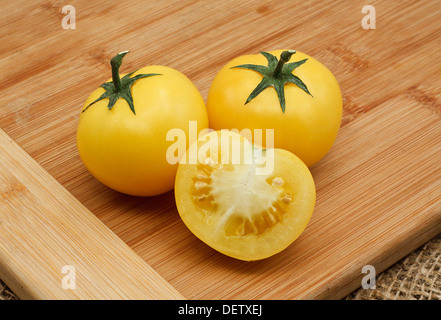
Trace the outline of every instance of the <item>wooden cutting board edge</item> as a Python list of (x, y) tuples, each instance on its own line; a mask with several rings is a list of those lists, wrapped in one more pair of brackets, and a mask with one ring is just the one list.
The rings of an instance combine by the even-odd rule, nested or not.
[[(72, 195), (52, 176), (4, 132), (0, 130), (0, 277), (20, 299), (184, 299), (184, 297)], [(74, 268), (62, 270), (63, 263), (70, 261)]]
[[(349, 294), (362, 287), (362, 281), (364, 277), (369, 277), (371, 274), (361, 272), (363, 267), (367, 265), (373, 266), (375, 270), (375, 278), (377, 279), (378, 276), (400, 260), (432, 239), (437, 235), (441, 233), (441, 210), (438, 215), (433, 217), (425, 222), (424, 225), (420, 225), (417, 231), (406, 237), (406, 241), (397, 242), (387, 250), (379, 253), (375, 251), (366, 253), (360, 256), (358, 260), (347, 266), (347, 269), (341, 271), (340, 276), (331, 279), (320, 287), (320, 289), (305, 296), (304, 299), (312, 299), (335, 300), (343, 299)], [(373, 290), (368, 288), (365, 290)]]

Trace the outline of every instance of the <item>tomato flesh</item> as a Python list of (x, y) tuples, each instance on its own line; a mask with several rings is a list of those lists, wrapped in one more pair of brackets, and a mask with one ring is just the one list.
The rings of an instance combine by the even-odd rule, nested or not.
[[(200, 156), (197, 164), (180, 164), (177, 173), (175, 191), (177, 207), (181, 217), (189, 229), (199, 238), (213, 248), (229, 256), (239, 259), (249, 261), (264, 259), (281, 251), (290, 245), (304, 230), (312, 214), (315, 201), (315, 186), (309, 170), (301, 160), (290, 152), (279, 149), (274, 150), (274, 169), (264, 173), (259, 173), (255, 170), (260, 166), (267, 150), (262, 152), (261, 148), (254, 146), (243, 137), (235, 133), (229, 133), (228, 138), (240, 143), (244, 149), (253, 149), (255, 155), (252, 163), (246, 163), (243, 159), (238, 163), (234, 163), (230, 154), (229, 162), (222, 158), (222, 147), (219, 152), (210, 154), (206, 157)], [(213, 138), (206, 142), (199, 141), (198, 150), (216, 139), (219, 146), (225, 137), (218, 131), (207, 134)]]

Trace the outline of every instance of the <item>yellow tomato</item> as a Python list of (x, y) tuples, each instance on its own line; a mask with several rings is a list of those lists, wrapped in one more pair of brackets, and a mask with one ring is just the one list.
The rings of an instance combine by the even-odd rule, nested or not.
[[(124, 52), (118, 55), (111, 67), (114, 74), (113, 82), (109, 82), (93, 92), (84, 104), (77, 131), (77, 145), (82, 161), (93, 176), (107, 186), (119, 192), (137, 196), (151, 196), (160, 194), (173, 189), (177, 165), (169, 163), (166, 158), (166, 153), (170, 143), (166, 139), (167, 132), (171, 129), (182, 129), (188, 138), (189, 121), (197, 121), (199, 130), (207, 128), (208, 122), (205, 104), (198, 90), (187, 77), (178, 71), (165, 66), (150, 66), (142, 68), (122, 79), (122, 91), (126, 90), (123, 95), (114, 94), (115, 75), (118, 71)], [(111, 92), (104, 98), (99, 100), (107, 91)], [(130, 99), (126, 94), (130, 94), (134, 103), (129, 103)]]
[[(314, 208), (316, 195), (314, 182), (308, 167), (296, 156), (288, 151), (280, 149), (264, 149), (253, 145), (242, 135), (232, 132), (213, 131), (200, 137), (189, 149), (184, 157), (186, 163), (180, 163), (175, 182), (175, 196), (177, 208), (182, 219), (191, 232), (211, 247), (226, 255), (242, 260), (249, 261), (267, 258), (285, 249), (303, 232), (309, 221)], [(190, 162), (191, 158), (198, 160)]]
[[(267, 53), (240, 56), (227, 63), (218, 73), (215, 77), (210, 88), (207, 100), (207, 105), (210, 127), (216, 130), (236, 128), (240, 130), (249, 129), (254, 133), (254, 129), (274, 129), (274, 147), (288, 150), (300, 157), (309, 167), (318, 161), (329, 151), (335, 140), (340, 126), (342, 114), (342, 98), (340, 88), (333, 74), (319, 61), (301, 52), (289, 51), (280, 67), (279, 72), (275, 72), (283, 50), (277, 50)], [(287, 82), (274, 81), (274, 74), (279, 74), (281, 78), (286, 78)], [(259, 86), (257, 95), (250, 100), (250, 94)], [(266, 146), (266, 138), (264, 134), (261, 145)], [(291, 56), (296, 60), (292, 63), (287, 63)]]

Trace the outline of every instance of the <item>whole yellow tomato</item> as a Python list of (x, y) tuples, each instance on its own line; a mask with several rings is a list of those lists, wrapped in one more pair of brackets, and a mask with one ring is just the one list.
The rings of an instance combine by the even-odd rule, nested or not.
[[(342, 98), (340, 88), (333, 74), (319, 61), (303, 53), (290, 50), (277, 50), (254, 55), (246, 55), (235, 58), (226, 64), (215, 77), (209, 90), (207, 101), (207, 105), (210, 127), (216, 130), (227, 129), (250, 130), (253, 137), (253, 142), (259, 144), (254, 135), (255, 129), (263, 129), (261, 145), (266, 146), (267, 138), (265, 134), (267, 129), (274, 129), (274, 147), (289, 150), (303, 160), (309, 167), (318, 161), (329, 151), (335, 140), (341, 123), (342, 113)], [(296, 62), (287, 63), (291, 57), (296, 57)]]
[(88, 170), (95, 178), (116, 191), (135, 196), (151, 196), (160, 194), (173, 189), (178, 164), (167, 161), (166, 154), (170, 144), (165, 137), (170, 129), (181, 129), (189, 137), (189, 121), (197, 121), (199, 131), (209, 126), (204, 100), (195, 86), (186, 76), (174, 69), (164, 66), (146, 66), (121, 78), (118, 70), (127, 51), (119, 54), (111, 60), (112, 70), (112, 81), (105, 83), (91, 94), (84, 104), (80, 117), (77, 133), (77, 144), (80, 157)]

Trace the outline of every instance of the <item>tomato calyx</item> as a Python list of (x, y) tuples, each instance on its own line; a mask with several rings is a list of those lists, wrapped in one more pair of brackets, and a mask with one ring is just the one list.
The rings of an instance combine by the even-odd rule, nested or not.
[(105, 99), (109, 99), (108, 109), (111, 110), (119, 98), (125, 99), (134, 115), (136, 115), (131, 91), (131, 87), (135, 81), (139, 79), (153, 76), (158, 75), (162, 75), (157, 73), (143, 74), (139, 74), (133, 77), (130, 76), (138, 70), (136, 70), (126, 75), (122, 78), (120, 78), (119, 69), (122, 63), (122, 58), (130, 51), (124, 51), (119, 53), (114, 57), (110, 61), (112, 72), (112, 81), (103, 83), (100, 87), (104, 88), (105, 92), (97, 99), (84, 108), (82, 112), (84, 112), (92, 105), (101, 100)]
[(312, 97), (312, 96), (307, 87), (300, 78), (292, 74), (293, 70), (305, 63), (307, 59), (302, 60), (290, 63), (287, 63), (290, 59), (292, 55), (297, 52), (294, 50), (288, 50), (281, 53), (280, 59), (267, 52), (259, 51), (268, 61), (268, 66), (249, 64), (244, 64), (232, 67), (233, 68), (240, 68), (252, 70), (260, 73), (263, 77), (261, 81), (251, 93), (247, 99), (245, 105), (252, 100), (264, 90), (272, 85), (276, 91), (281, 108), (283, 113), (285, 113), (285, 96), (284, 87), (286, 83), (293, 83)]

